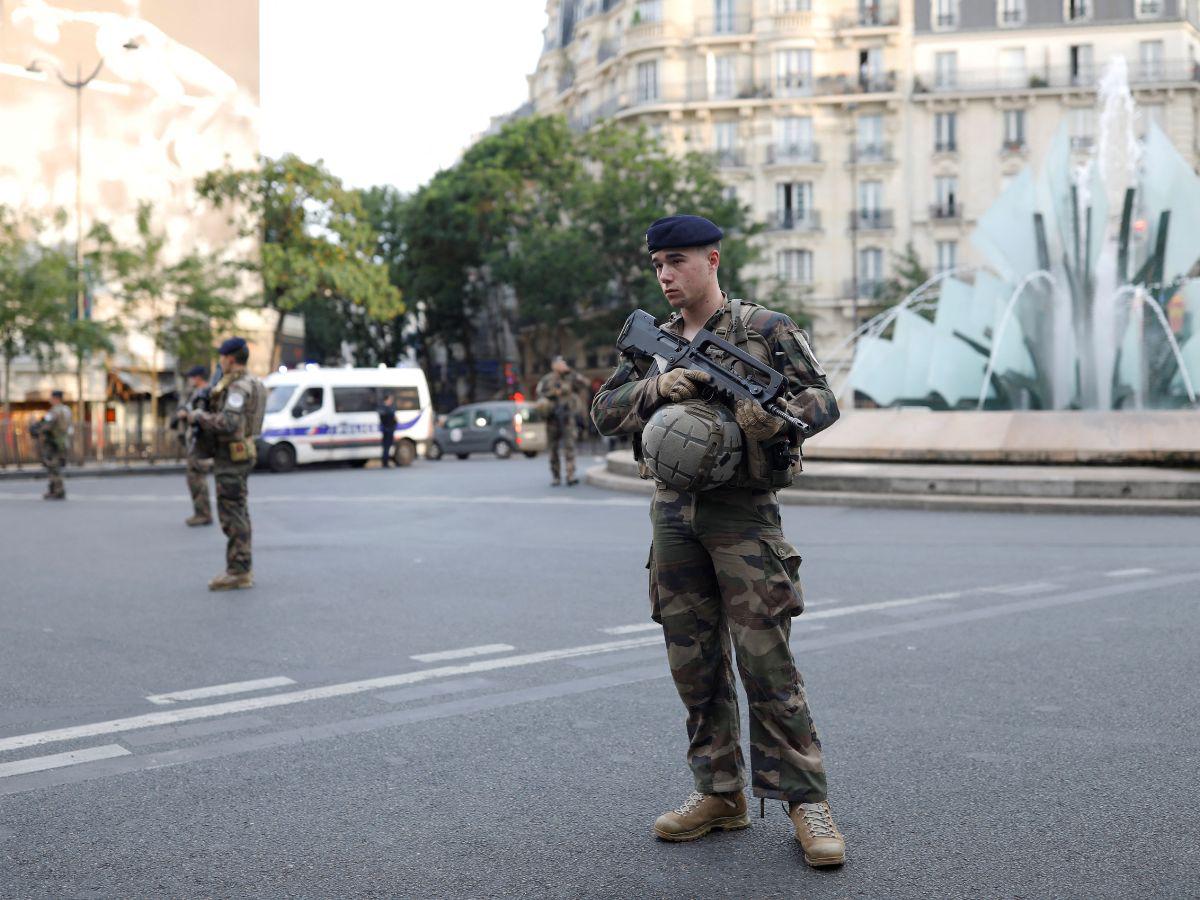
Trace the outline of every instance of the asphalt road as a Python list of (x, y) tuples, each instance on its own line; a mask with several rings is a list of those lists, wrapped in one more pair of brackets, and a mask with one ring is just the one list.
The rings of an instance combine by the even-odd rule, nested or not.
[(189, 509), (182, 477), (71, 479), (67, 504), (42, 503), (38, 483), (0, 485), (0, 895), (7, 897), (500, 897), (1200, 897), (1200, 528), (1190, 519), (945, 513), (785, 507), (785, 530), (801, 550), (808, 610), (795, 624), (795, 645), (827, 756), (833, 811), (848, 839), (848, 864), (836, 871), (808, 870), (778, 803), (748, 830), (675, 846), (650, 838), (652, 819), (688, 794), (683, 718), (647, 608), (647, 499), (588, 488), (549, 488), (544, 459), (420, 462), (409, 470), (309, 470), (252, 479), (256, 588), (212, 596), (204, 587), (223, 562), (220, 531), (183, 527)]

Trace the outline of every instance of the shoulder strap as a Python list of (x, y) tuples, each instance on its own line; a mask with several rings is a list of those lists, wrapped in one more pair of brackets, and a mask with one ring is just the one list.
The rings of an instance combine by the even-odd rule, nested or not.
[(730, 303), (731, 309), (731, 326), (734, 345), (743, 348), (747, 341), (747, 330), (746, 321), (756, 308), (754, 304), (746, 304), (742, 299), (732, 299)]

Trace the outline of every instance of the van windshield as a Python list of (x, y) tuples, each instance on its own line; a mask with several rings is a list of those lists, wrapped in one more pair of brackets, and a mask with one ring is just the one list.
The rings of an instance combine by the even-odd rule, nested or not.
[(295, 384), (280, 384), (272, 387), (267, 400), (265, 413), (276, 413), (285, 409), (292, 395), (296, 388)]

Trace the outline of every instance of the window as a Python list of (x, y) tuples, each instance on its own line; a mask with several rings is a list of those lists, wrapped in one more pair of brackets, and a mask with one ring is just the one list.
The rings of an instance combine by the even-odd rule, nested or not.
[(937, 275), (953, 269), (957, 266), (957, 241), (939, 241), (936, 243), (937, 265)]
[(1024, 48), (1005, 48), (1000, 51), (1001, 80), (1003, 85), (1009, 87), (1026, 87), (1030, 83), (1026, 71), (1025, 52)]
[(865, 292), (873, 292), (883, 280), (883, 251), (878, 248), (864, 248), (859, 251), (858, 258), (858, 277), (861, 290)]
[(412, 386), (390, 388), (384, 387), (378, 388), (380, 398), (390, 391), (395, 399), (394, 408), (398, 411), (419, 411), (421, 408), (418, 388)]
[(485, 428), (492, 424), (495, 418), (495, 414), (493, 410), (487, 407), (480, 407), (470, 411), (470, 426), (477, 428)]
[(887, 85), (883, 67), (883, 49), (878, 47), (864, 49), (859, 52), (859, 84), (862, 91), (867, 92), (886, 89)]
[(718, 163), (724, 165), (735, 165), (739, 163), (739, 156), (737, 148), (738, 136), (738, 123), (734, 121), (724, 121), (714, 123), (713, 128), (714, 147)]
[(813, 222), (813, 186), (811, 180), (803, 182), (785, 182), (777, 184), (777, 210), (780, 227), (785, 228), (803, 227)]
[(309, 387), (303, 393), (293, 408), (293, 415), (298, 417), (309, 415), (322, 409), (324, 400), (324, 392), (322, 387)]
[(265, 408), (265, 413), (277, 413), (286, 408), (289, 401), (296, 388), (295, 384), (287, 385), (280, 384), (272, 387), (268, 396)]
[(1025, 143), (1025, 111), (1021, 109), (1012, 109), (1003, 111), (1003, 123), (1004, 129), (1003, 146), (1004, 150), (1016, 151), (1024, 149)]
[(715, 98), (733, 98), (736, 93), (736, 57), (730, 55), (720, 56), (710, 56), (710, 81), (711, 95)]
[(1075, 86), (1084, 86), (1092, 84), (1094, 80), (1093, 55), (1093, 46), (1089, 44), (1070, 45), (1069, 51), (1071, 84)]
[(813, 259), (811, 251), (790, 249), (779, 252), (777, 260), (777, 271), (779, 280), (804, 284), (811, 284)]
[(1021, 25), (1025, 20), (1025, 0), (1000, 0), (998, 7), (998, 24), (1003, 27)]
[(781, 13), (806, 11), (811, 11), (811, 0), (775, 0), (775, 13)]
[(634, 15), (635, 24), (653, 22), (660, 22), (662, 19), (662, 0), (638, 0)]
[(955, 152), (957, 148), (956, 136), (957, 126), (957, 114), (953, 112), (940, 112), (935, 114), (935, 152)]
[(878, 219), (880, 214), (882, 205), (882, 182), (875, 180), (860, 181), (858, 187), (858, 195), (860, 217), (865, 220)]
[(1076, 21), (1088, 19), (1091, 15), (1091, 0), (1065, 0), (1064, 14), (1067, 21)]
[(878, 0), (859, 0), (858, 5), (858, 22), (860, 25), (873, 26), (885, 24), (883, 15)]
[(468, 427), (469, 421), (467, 412), (458, 412), (448, 416), (445, 421), (444, 427), (448, 429), (460, 429)]
[(886, 158), (886, 152), (883, 131), (883, 116), (876, 114), (859, 116), (856, 122), (856, 142), (855, 146), (856, 158), (861, 159), (876, 160)]
[(935, 180), (935, 201), (934, 218), (956, 218), (958, 213), (957, 177), (953, 176), (937, 176)]
[(636, 99), (643, 103), (658, 99), (658, 71), (657, 60), (638, 63), (636, 71)]
[(713, 0), (714, 20), (714, 32), (718, 34), (730, 34), (736, 31), (734, 0)]
[(935, 54), (935, 86), (940, 89), (953, 89), (957, 82), (957, 51), (943, 51)]
[(812, 53), (810, 49), (801, 48), (778, 51), (775, 56), (776, 84), (777, 93), (784, 96), (806, 94), (811, 91), (812, 79)]
[(956, 28), (958, 23), (958, 0), (932, 0), (932, 23), (935, 30), (946, 30)]
[(367, 412), (375, 412), (377, 407), (377, 400), (376, 389), (371, 387), (333, 387), (334, 412), (348, 413)]
[(1095, 110), (1091, 108), (1075, 108), (1070, 111), (1069, 120), (1070, 145), (1072, 150), (1086, 150), (1091, 148), (1094, 142), (1096, 119)]
[(785, 159), (812, 159), (814, 155), (814, 138), (813, 121), (810, 116), (789, 116), (776, 120), (776, 139), (779, 157)]
[(1136, 0), (1135, 6), (1137, 17), (1141, 19), (1153, 18), (1157, 18), (1161, 17), (1163, 10), (1163, 4), (1162, 0)]
[(1142, 79), (1149, 80), (1157, 80), (1162, 78), (1164, 73), (1163, 57), (1164, 51), (1163, 41), (1159, 40), (1143, 41), (1139, 43), (1139, 74)]
[(1142, 102), (1139, 106), (1140, 115), (1137, 124), (1139, 137), (1144, 139), (1148, 134), (1152, 124), (1165, 131), (1165, 107), (1162, 103), (1151, 104)]

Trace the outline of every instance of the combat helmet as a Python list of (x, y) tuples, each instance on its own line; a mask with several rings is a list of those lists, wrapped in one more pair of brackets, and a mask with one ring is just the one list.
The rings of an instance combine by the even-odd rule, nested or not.
[(731, 412), (722, 405), (698, 400), (660, 406), (644, 427), (641, 438), (643, 461), (657, 480), (674, 489), (689, 492), (708, 490), (729, 482), (737, 471), (743, 456), (743, 441), (742, 434)]

